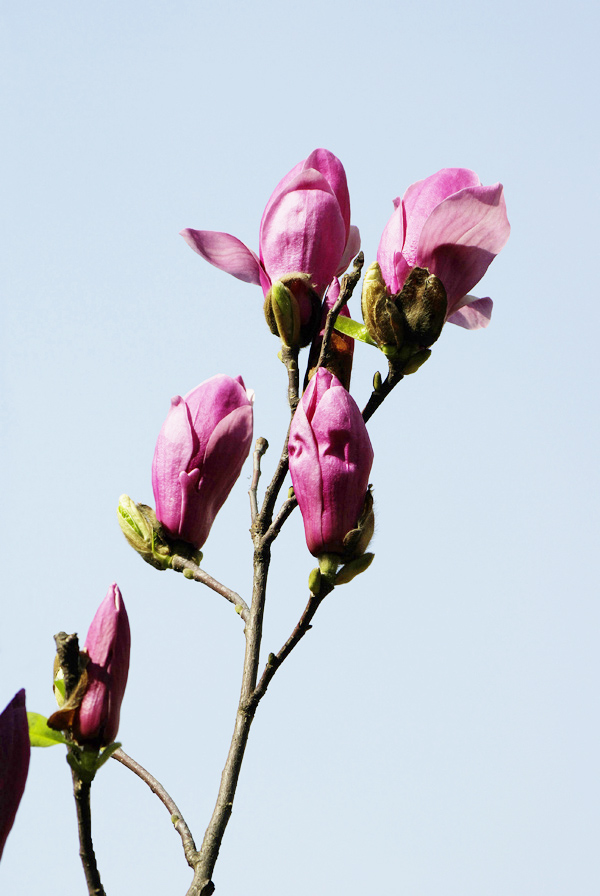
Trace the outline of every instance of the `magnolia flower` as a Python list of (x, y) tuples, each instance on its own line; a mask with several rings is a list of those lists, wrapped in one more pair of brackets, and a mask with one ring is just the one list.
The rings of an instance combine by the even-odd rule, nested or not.
[(87, 686), (80, 704), (75, 714), (72, 727), (74, 738), (78, 743), (99, 747), (104, 747), (114, 742), (118, 731), (121, 707), (128, 676), (130, 652), (130, 630), (128, 618), (119, 588), (113, 583), (97, 611), (88, 631), (84, 647), (89, 659), (87, 666)]
[(12, 828), (24, 790), (28, 772), (30, 757), (30, 745), (27, 715), (25, 705), (25, 692), (22, 688), (15, 696), (0, 715), (0, 858), (1, 858), (6, 840)]
[(241, 376), (234, 378), (218, 374), (192, 390), (183, 398), (176, 396), (158, 437), (152, 467), (152, 478), (157, 518), (171, 535), (189, 543), (200, 549), (207, 539), (214, 520), (239, 476), (251, 446), (253, 425), (253, 392), (246, 389)]
[(366, 500), (368, 482), (374, 455), (368, 433), (358, 406), (334, 374), (320, 367), (311, 380), (299, 403), (291, 425), (289, 439), (289, 467), (295, 494), (302, 514), (308, 550), (315, 556), (329, 553), (346, 555), (345, 536), (357, 527)]
[(385, 283), (393, 296), (399, 293), (412, 269), (416, 267), (425, 268), (440, 279), (447, 293), (447, 320), (469, 330), (487, 326), (491, 316), (492, 302), (490, 298), (478, 299), (468, 293), (482, 278), (493, 259), (506, 243), (510, 232), (502, 185), (482, 186), (476, 174), (468, 169), (450, 168), (441, 171), (409, 187), (403, 198), (394, 200), (395, 210), (381, 237), (377, 257)]
[[(269, 200), (262, 216), (259, 234), (259, 257), (235, 237), (227, 233), (186, 229), (180, 232), (192, 249), (216, 267), (246, 282), (261, 285), (266, 297), (274, 281), (285, 280), (289, 274), (305, 275), (320, 299), (333, 278), (344, 272), (360, 247), (360, 236), (357, 228), (350, 225), (350, 202), (345, 172), (341, 163), (333, 154), (324, 149), (315, 149), (307, 159), (299, 163), (281, 180)], [(301, 322), (305, 324), (312, 314), (311, 304), (295, 284), (294, 290), (300, 303)]]

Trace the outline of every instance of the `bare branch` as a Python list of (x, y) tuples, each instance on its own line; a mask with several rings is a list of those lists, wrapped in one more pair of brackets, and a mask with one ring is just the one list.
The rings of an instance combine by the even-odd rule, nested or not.
[(251, 509), (251, 518), (253, 525), (258, 515), (257, 489), (261, 473), (261, 458), (266, 452), (269, 446), (267, 440), (260, 436), (256, 442), (253, 454), (253, 474), (249, 493)]
[(327, 367), (328, 354), (331, 338), (335, 322), (340, 311), (351, 297), (354, 290), (359, 280), (364, 262), (364, 255), (362, 251), (356, 256), (353, 265), (353, 270), (342, 278), (340, 288), (340, 294), (334, 305), (328, 313), (324, 330), (320, 354), (316, 367)]
[(182, 572), (186, 578), (190, 578), (203, 584), (222, 596), (235, 606), (237, 612), (247, 624), (250, 611), (248, 606), (241, 596), (212, 577), (191, 560), (175, 554), (172, 561), (172, 569), (177, 572)]
[(82, 780), (72, 768), (73, 787), (76, 806), (80, 848), (79, 852), (87, 884), (89, 896), (105, 896), (105, 891), (102, 885), (93, 846), (91, 828), (91, 809), (90, 800), (91, 782)]
[(282, 527), (285, 522), (297, 505), (297, 500), (294, 494), (287, 498), (282, 505), (277, 515), (264, 536), (263, 542), (270, 545), (279, 534)]
[(113, 753), (111, 758), (115, 759), (132, 771), (149, 786), (153, 793), (157, 795), (160, 800), (169, 812), (175, 829), (181, 838), (186, 860), (193, 869), (198, 855), (193, 837), (177, 805), (157, 779), (152, 776), (149, 772), (120, 748)]
[(363, 419), (366, 423), (379, 407), (397, 384), (403, 379), (403, 374), (394, 366), (392, 362), (388, 362), (389, 371), (386, 378), (377, 390), (374, 389), (362, 413)]

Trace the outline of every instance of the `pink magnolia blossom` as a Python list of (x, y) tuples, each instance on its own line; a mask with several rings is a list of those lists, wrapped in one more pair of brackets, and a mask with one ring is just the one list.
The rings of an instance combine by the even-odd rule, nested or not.
[(127, 614), (119, 588), (113, 583), (97, 611), (88, 631), (84, 647), (89, 659), (87, 667), (88, 683), (82, 701), (75, 714), (73, 725), (74, 738), (79, 743), (102, 748), (115, 741), (119, 725), (121, 707), (128, 676), (130, 652), (130, 628)]
[(0, 715), (0, 859), (2, 855), (6, 840), (12, 828), (25, 787), (30, 759), (30, 745), (28, 725), (25, 703), (25, 692), (22, 688), (15, 696)]
[[(308, 274), (316, 291), (321, 298), (333, 277), (344, 272), (360, 247), (360, 236), (357, 228), (350, 224), (350, 203), (345, 171), (336, 156), (324, 149), (317, 149), (299, 163), (281, 180), (269, 200), (262, 216), (259, 234), (259, 257), (238, 239), (227, 233), (186, 229), (180, 233), (194, 250), (213, 265), (245, 282), (261, 285), (266, 296), (273, 282), (291, 273)], [(311, 312), (305, 302), (301, 307), (301, 319), (304, 324)]]
[(234, 378), (218, 374), (192, 390), (183, 398), (176, 396), (157, 440), (152, 469), (152, 478), (157, 518), (173, 537), (182, 539), (200, 549), (206, 541), (215, 518), (239, 476), (251, 446), (253, 425), (252, 392), (246, 390), (241, 376)]
[(344, 536), (356, 526), (364, 505), (373, 458), (373, 449), (360, 411), (354, 400), (334, 375), (324, 368), (319, 368), (300, 400), (291, 425), (289, 440), (289, 467), (296, 497), (302, 514), (308, 550), (316, 557), (324, 553), (344, 554)]
[(410, 186), (402, 198), (394, 201), (395, 210), (384, 230), (379, 246), (377, 258), (385, 282), (392, 296), (400, 292), (411, 270), (415, 267), (426, 268), (441, 280), (446, 290), (448, 303), (446, 319), (467, 329), (475, 329), (487, 326), (491, 317), (492, 301), (489, 297), (480, 299), (468, 294), (484, 275), (490, 263), (506, 243), (510, 232), (502, 185), (483, 186), (474, 172), (467, 169), (443, 169), (431, 176)]

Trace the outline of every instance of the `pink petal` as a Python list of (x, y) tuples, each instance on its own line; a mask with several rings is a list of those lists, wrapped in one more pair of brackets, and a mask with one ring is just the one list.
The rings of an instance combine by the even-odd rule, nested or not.
[(411, 185), (404, 194), (403, 203), (405, 212), (406, 230), (403, 247), (403, 254), (407, 262), (408, 270), (416, 265), (417, 250), (423, 226), (435, 208), (445, 199), (462, 189), (480, 184), (478, 176), (472, 170), (460, 168), (445, 168), (422, 180)]
[(318, 292), (323, 293), (337, 270), (346, 245), (346, 232), (338, 201), (325, 178), (312, 168), (301, 172), (293, 179), (270, 207), (262, 222), (260, 238), (260, 249), (263, 265), (272, 280), (279, 279), (287, 273), (297, 272), (310, 274)]
[(341, 162), (334, 154), (325, 149), (315, 149), (304, 162), (304, 169), (312, 168), (321, 173), (326, 179), (338, 200), (343, 220), (348, 234), (350, 227), (350, 200), (345, 171)]
[(391, 294), (395, 294), (399, 292), (410, 269), (402, 257), (402, 248), (404, 241), (405, 226), (403, 206), (401, 200), (394, 200), (395, 209), (384, 230), (378, 247), (377, 260), (381, 268), (383, 279)]
[(249, 249), (238, 239), (227, 233), (186, 229), (180, 232), (190, 247), (211, 264), (245, 282), (263, 286), (260, 262), (256, 254)]
[(507, 217), (502, 185), (468, 187), (450, 196), (437, 206), (426, 221), (421, 234), (415, 263), (427, 268), (442, 280), (448, 296), (448, 310), (451, 315), (460, 300), (479, 282), (493, 259), (507, 241), (510, 229)]
[(172, 532), (178, 531), (181, 514), (181, 500), (179, 486), (179, 473), (188, 469), (189, 462), (196, 450), (198, 441), (193, 431), (189, 412), (186, 402), (179, 395), (172, 399), (169, 412), (159, 434), (155, 450), (152, 467), (152, 483), (156, 505), (156, 517)]
[(470, 330), (488, 327), (491, 318), (493, 302), (489, 297), (478, 299), (472, 296), (466, 296), (467, 302), (457, 310), (453, 312), (451, 316), (446, 321)]
[(341, 276), (346, 270), (351, 262), (360, 250), (361, 241), (359, 229), (352, 224), (349, 229), (349, 234), (345, 249), (337, 271), (336, 272), (336, 277)]

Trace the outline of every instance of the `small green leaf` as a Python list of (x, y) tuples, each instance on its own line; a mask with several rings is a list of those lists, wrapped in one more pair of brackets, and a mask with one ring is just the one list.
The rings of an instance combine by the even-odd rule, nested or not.
[(67, 742), (61, 732), (50, 729), (47, 724), (47, 719), (41, 715), (33, 712), (27, 712), (30, 741), (32, 747), (47, 747), (59, 744), (66, 744)]
[(334, 329), (352, 338), (373, 346), (378, 347), (376, 342), (370, 336), (365, 326), (350, 318), (339, 315), (334, 325)]
[(96, 770), (102, 767), (105, 763), (121, 746), (121, 742), (114, 742), (101, 751), (99, 755), (98, 759), (96, 763)]

